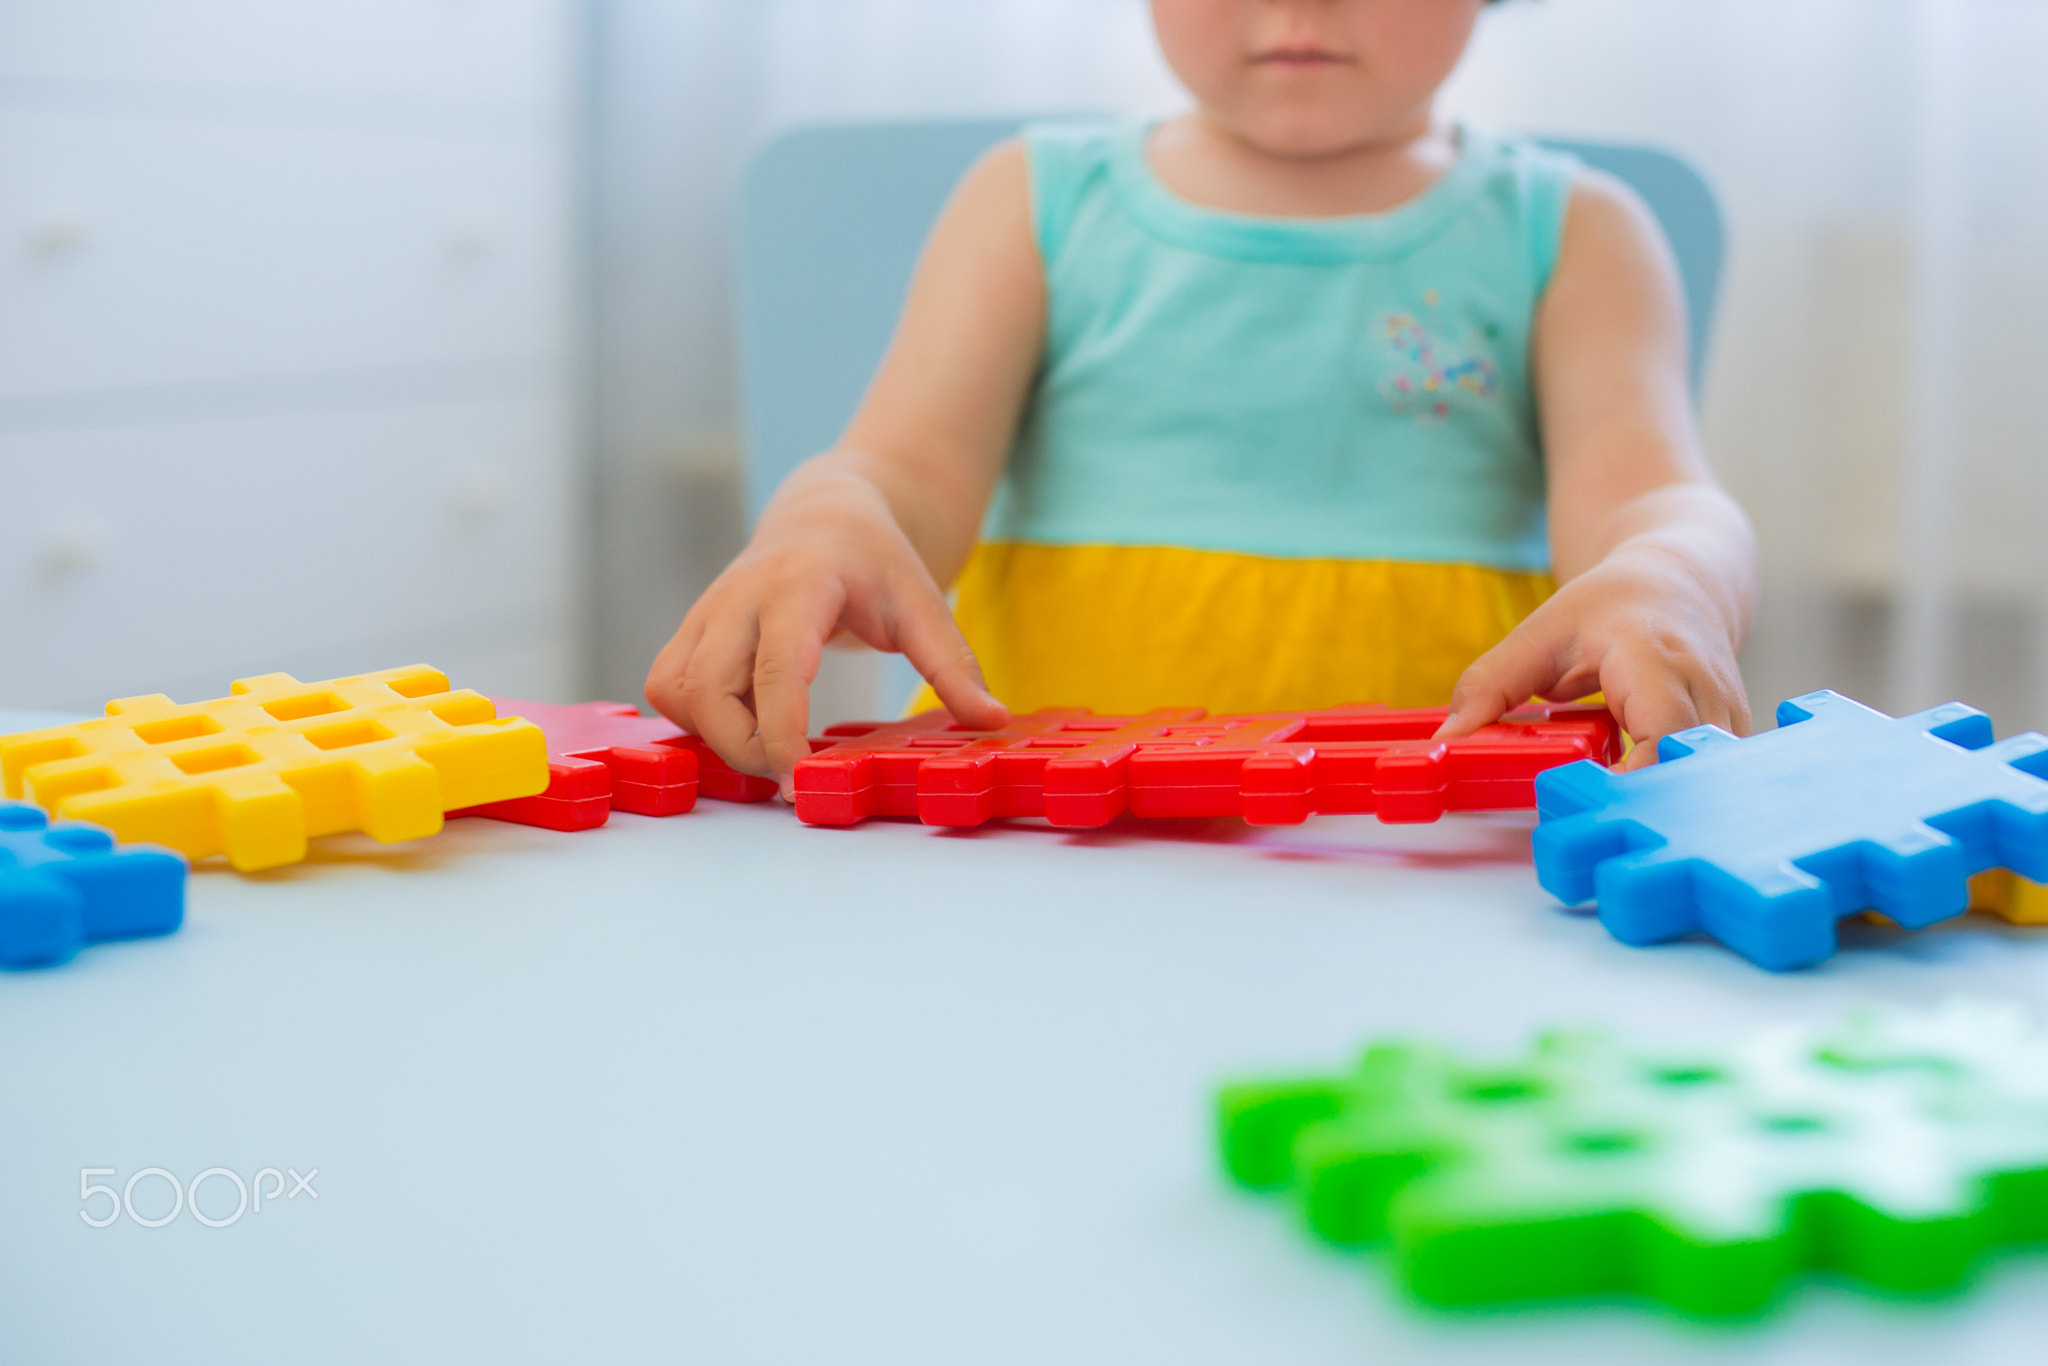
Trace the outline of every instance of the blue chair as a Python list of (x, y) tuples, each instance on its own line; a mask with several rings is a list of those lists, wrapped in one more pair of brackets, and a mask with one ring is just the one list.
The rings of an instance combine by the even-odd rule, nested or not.
[[(747, 459), (747, 509), (750, 523), (789, 470), (838, 439), (885, 350), (923, 239), (953, 185), (978, 154), (1019, 129), (1020, 119), (826, 125), (793, 130), (767, 145), (753, 161), (741, 193), (738, 275), (739, 336)], [(1724, 248), (1724, 226), (1712, 191), (1688, 162), (1655, 148), (1546, 139), (1549, 145), (1629, 183), (1655, 213), (1675, 251), (1687, 296), (1695, 392), (1710, 335)]]

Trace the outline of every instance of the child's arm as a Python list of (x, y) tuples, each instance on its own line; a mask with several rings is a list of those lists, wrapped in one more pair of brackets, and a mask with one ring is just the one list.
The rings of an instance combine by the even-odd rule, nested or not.
[(808, 755), (808, 692), (827, 640), (845, 631), (874, 648), (905, 653), (959, 721), (982, 728), (1006, 723), (1007, 711), (987, 691), (977, 662), (955, 623), (941, 588), (964, 564), (1008, 451), (1038, 363), (1047, 310), (1042, 272), (1032, 231), (1027, 167), (1022, 146), (1008, 143), (986, 156), (963, 180), (928, 239), (889, 351), (840, 443), (795, 470), (772, 497), (747, 547), (694, 605), (651, 669), (645, 695), (662, 714), (702, 737), (735, 768), (780, 779), (787, 796), (796, 761)]
[(1534, 695), (1566, 700), (1598, 691), (1638, 745), (1630, 764), (1650, 762), (1660, 736), (1705, 722), (1746, 734), (1751, 719), (1736, 661), (1754, 610), (1756, 572), (1754, 538), (1743, 512), (1715, 483), (1701, 456), (1688, 393), (1684, 311), (1676, 271), (1655, 222), (1629, 192), (1605, 177), (1588, 175), (1574, 187), (1557, 265), (1536, 320), (1533, 356), (1548, 479), (1549, 534), (1559, 591), (1465, 673), (1455, 690), (1444, 737), (1468, 734)]

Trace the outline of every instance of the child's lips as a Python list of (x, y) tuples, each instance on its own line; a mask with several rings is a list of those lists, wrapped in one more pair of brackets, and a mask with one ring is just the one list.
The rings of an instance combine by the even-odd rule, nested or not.
[(1251, 61), (1256, 65), (1272, 66), (1290, 69), (1305, 69), (1323, 66), (1352, 64), (1353, 59), (1341, 54), (1314, 47), (1290, 47), (1273, 49), (1254, 54)]

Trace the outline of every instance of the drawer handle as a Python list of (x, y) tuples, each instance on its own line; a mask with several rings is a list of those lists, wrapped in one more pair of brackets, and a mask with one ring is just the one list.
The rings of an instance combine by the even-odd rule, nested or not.
[(480, 218), (459, 220), (450, 229), (446, 238), (447, 255), (453, 264), (468, 265), (479, 261), (491, 254), (496, 245), (496, 235), (490, 222)]
[(56, 526), (44, 540), (39, 559), (44, 576), (49, 579), (65, 579), (97, 567), (109, 557), (115, 537), (114, 527), (103, 521), (80, 521)]
[(508, 477), (501, 465), (478, 464), (459, 469), (449, 487), (448, 505), (456, 520), (464, 525), (477, 525), (494, 521), (502, 514), (509, 500)]
[(94, 235), (92, 222), (84, 215), (76, 212), (52, 211), (44, 215), (34, 223), (29, 234), (29, 247), (34, 255), (44, 258), (55, 258), (81, 251), (90, 245)]

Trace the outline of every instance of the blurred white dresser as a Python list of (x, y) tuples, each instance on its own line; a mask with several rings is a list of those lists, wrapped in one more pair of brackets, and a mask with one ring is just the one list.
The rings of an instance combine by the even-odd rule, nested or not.
[(183, 700), (218, 695), (232, 678), (280, 669), (315, 678), (424, 660), (482, 690), (564, 700), (575, 693), (584, 496), (575, 366), (578, 317), (575, 220), (579, 14), (574, 0), (0, 0), (0, 706), (93, 709), (112, 696), (164, 690)]

